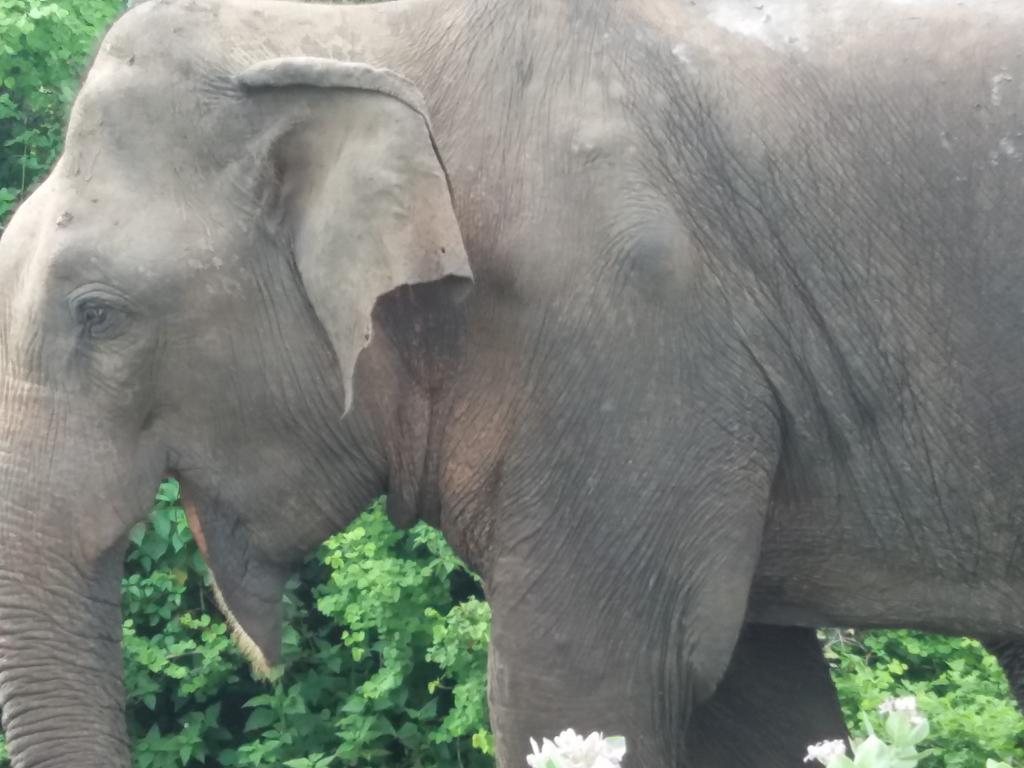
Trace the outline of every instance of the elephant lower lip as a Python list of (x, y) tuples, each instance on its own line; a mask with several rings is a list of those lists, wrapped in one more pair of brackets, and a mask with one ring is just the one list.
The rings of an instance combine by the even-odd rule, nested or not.
[(204, 560), (209, 561), (206, 539), (201, 523), (196, 505), (189, 500), (183, 497), (181, 501), (185, 511), (187, 523), (195, 541)]
[[(224, 616), (238, 648), (249, 661), (254, 674), (258, 678), (269, 679), (276, 661), (280, 632), (279, 627), (272, 633), (276, 639), (272, 642), (267, 641), (266, 628), (257, 618), (263, 615), (244, 602), (240, 603), (241, 611), (236, 612), (232, 607), (232, 602), (238, 602), (245, 593), (238, 590), (238, 580), (226, 575), (227, 594), (221, 589), (210, 553), (207, 537), (201, 522), (198, 505), (191, 500), (182, 483), (181, 488), (181, 504), (185, 512), (187, 523), (202, 557), (208, 568), (215, 602)], [(255, 636), (247, 629), (246, 624), (257, 629)], [(246, 619), (245, 623), (239, 619), (236, 613)], [(257, 642), (254, 637), (263, 639), (264, 643)]]

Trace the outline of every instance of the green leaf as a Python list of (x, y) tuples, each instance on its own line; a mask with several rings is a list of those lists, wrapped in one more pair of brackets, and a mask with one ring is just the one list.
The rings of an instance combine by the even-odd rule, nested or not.
[(165, 514), (159, 514), (153, 516), (153, 522), (154, 530), (159, 537), (165, 540), (169, 538), (171, 530), (171, 519)]
[(264, 728), (278, 721), (277, 715), (271, 709), (256, 709), (248, 718), (243, 729), (247, 732)]

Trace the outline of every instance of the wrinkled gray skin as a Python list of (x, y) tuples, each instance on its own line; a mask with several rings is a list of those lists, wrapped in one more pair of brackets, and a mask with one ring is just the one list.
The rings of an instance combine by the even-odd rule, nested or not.
[(395, 522), (430, 521), (483, 576), (494, 615), (489, 692), (500, 767), (523, 766), (529, 740), (569, 728), (626, 734), (629, 767), (796, 765), (806, 743), (843, 734), (813, 626), (902, 626), (988, 638), (1012, 668), (1024, 630), (1024, 406), (1024, 217), (1024, 70), (1018, 57), (1024, 14), (1018, 2), (852, 0), (776, 3), (655, 0), (412, 0), (373, 8), (267, 3), (150, 2), (128, 13), (106, 38), (75, 109), (60, 165), (15, 216), (0, 244), (0, 697), (15, 768), (128, 766), (120, 675), (118, 582), (128, 529), (142, 518), (159, 477), (175, 472), (240, 640), (258, 665), (276, 659), (282, 583), (303, 555), (384, 490)]

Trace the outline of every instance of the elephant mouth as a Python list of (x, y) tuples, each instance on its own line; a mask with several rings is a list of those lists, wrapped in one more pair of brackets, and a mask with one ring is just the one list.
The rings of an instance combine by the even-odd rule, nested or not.
[[(212, 529), (210, 538), (204, 528), (198, 505), (187, 495), (183, 487), (181, 500), (189, 527), (210, 573), (215, 603), (226, 619), (234, 642), (250, 665), (254, 676), (261, 679), (270, 679), (274, 668), (279, 662), (282, 625), (280, 604), (283, 591), (283, 578), (273, 578), (274, 574), (267, 574), (271, 583), (280, 582), (276, 598), (256, 594), (246, 588), (245, 582), (250, 574), (272, 569), (253, 568), (250, 562), (239, 563), (236, 559), (217, 557), (220, 543)], [(233, 542), (225, 542), (228, 547)]]

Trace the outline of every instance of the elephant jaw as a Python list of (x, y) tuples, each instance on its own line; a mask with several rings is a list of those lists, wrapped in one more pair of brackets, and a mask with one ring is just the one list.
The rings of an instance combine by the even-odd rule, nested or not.
[[(217, 570), (211, 557), (206, 535), (196, 506), (182, 494), (182, 501), (188, 525), (210, 572), (215, 602), (227, 621), (235, 644), (250, 664), (254, 676), (261, 679), (269, 679), (280, 655), (281, 617), (268, 616), (267, 612), (247, 603), (247, 596), (241, 589), (229, 590), (230, 601), (221, 589), (217, 577)], [(238, 605), (240, 614), (249, 618), (249, 629), (236, 615), (231, 605)], [(258, 623), (253, 620), (257, 615), (262, 618)]]

